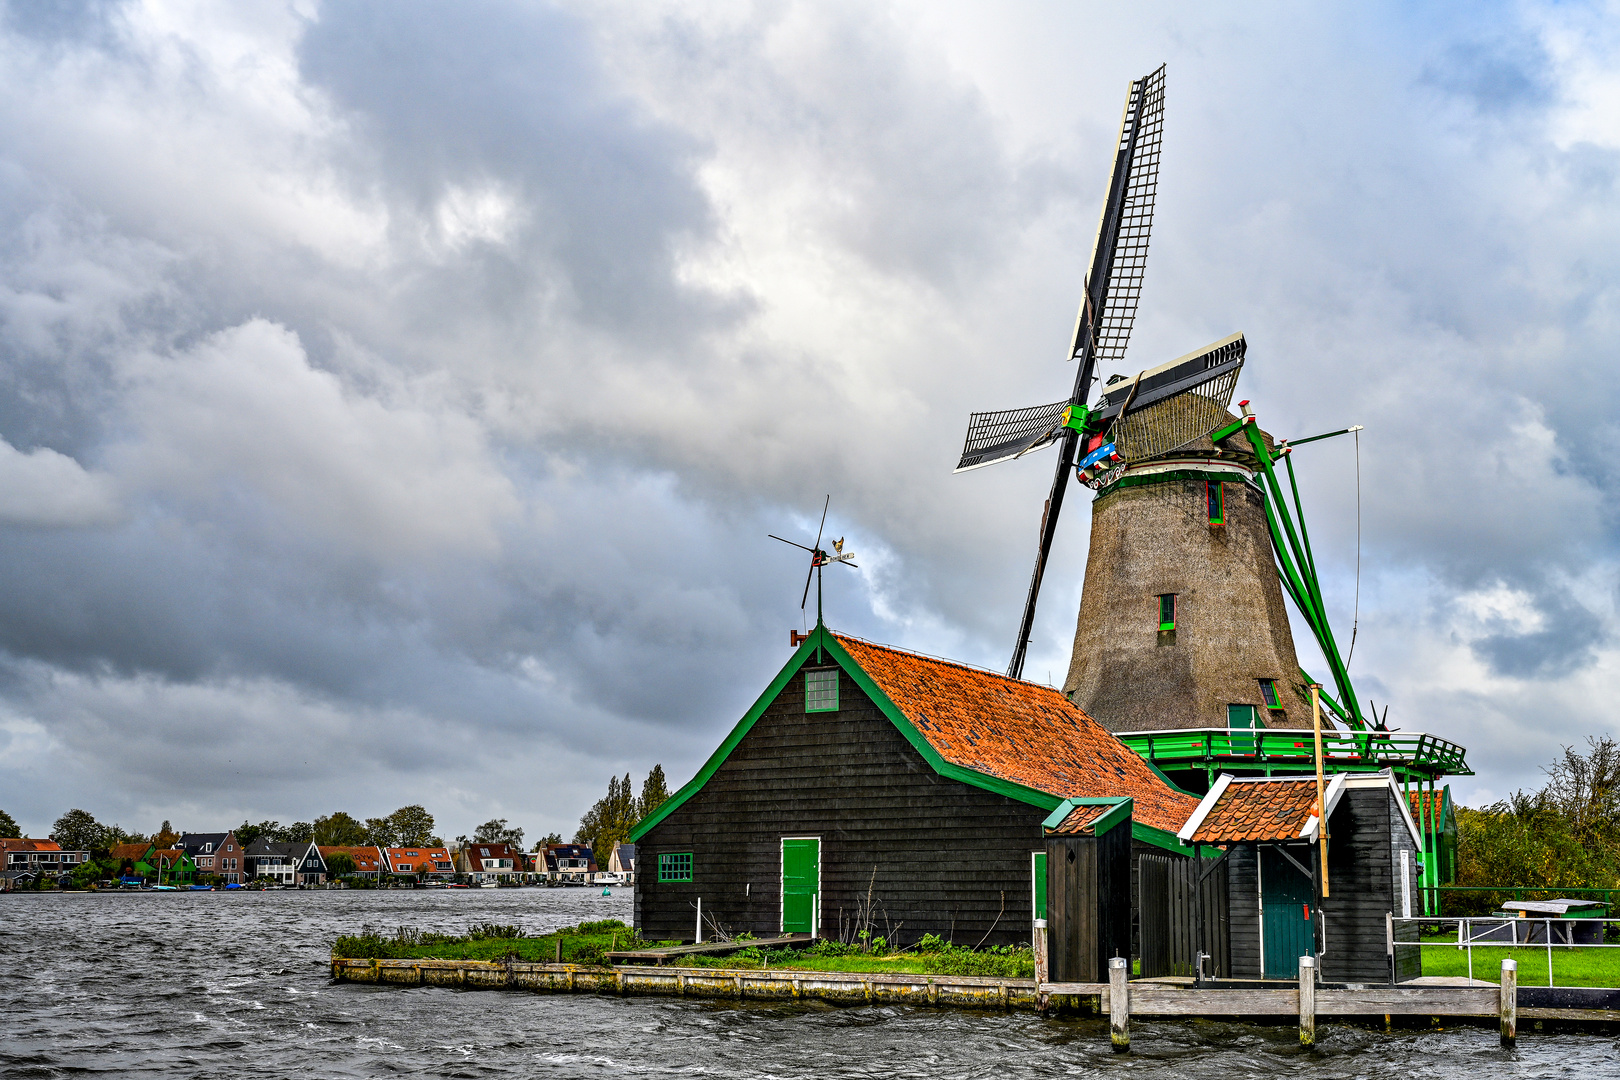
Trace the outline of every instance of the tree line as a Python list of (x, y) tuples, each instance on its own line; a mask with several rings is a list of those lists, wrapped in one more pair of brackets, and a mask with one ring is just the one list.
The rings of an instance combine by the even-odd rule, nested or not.
[[(1548, 778), (1543, 788), (1528, 792), (1521, 790), (1481, 809), (1457, 809), (1457, 885), (1474, 887), (1525, 886), (1549, 892), (1577, 888), (1620, 889), (1620, 746), (1613, 738), (1588, 738), (1585, 752), (1564, 746), (1560, 759), (1543, 769)], [(1486, 914), (1506, 898), (1506, 894), (1462, 893), (1447, 896), (1446, 914)]]
[(634, 794), (630, 774), (610, 777), (607, 794), (582, 815), (573, 843), (590, 846), (599, 866), (605, 866), (615, 843), (627, 841), (631, 831), (637, 823), (670, 798), (661, 764), (657, 764), (649, 772), (642, 785), (639, 797)]

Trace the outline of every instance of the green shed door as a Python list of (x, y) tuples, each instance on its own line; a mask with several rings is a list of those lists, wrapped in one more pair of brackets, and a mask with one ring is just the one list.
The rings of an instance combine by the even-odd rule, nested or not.
[(1315, 955), (1311, 907), (1314, 892), (1312, 881), (1280, 854), (1268, 847), (1260, 846), (1261, 899), (1263, 930), (1263, 973), (1267, 979), (1297, 979), (1299, 958), (1306, 955)]
[(803, 933), (816, 934), (819, 922), (820, 843), (818, 838), (782, 838), (782, 856), (781, 929), (783, 933)]
[(1047, 867), (1047, 854), (1043, 852), (1032, 852), (1032, 889), (1033, 919), (1043, 920), (1047, 918), (1047, 900), (1048, 890)]

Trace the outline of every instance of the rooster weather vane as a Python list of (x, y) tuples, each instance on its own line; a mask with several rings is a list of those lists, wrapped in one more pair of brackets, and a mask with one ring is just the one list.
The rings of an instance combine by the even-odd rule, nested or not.
[(853, 561), (854, 553), (844, 551), (844, 537), (832, 542), (832, 553), (822, 549), (821, 544), (830, 498), (830, 493), (824, 502), (824, 508), (814, 546), (807, 546), (769, 533), (768, 537), (809, 552), (811, 559), (801, 601), (801, 612), (807, 604), (808, 592), (812, 576), (816, 580), (818, 596), (818, 625), (822, 620), (822, 604), (821, 571), (828, 564), (839, 564), (857, 568)]

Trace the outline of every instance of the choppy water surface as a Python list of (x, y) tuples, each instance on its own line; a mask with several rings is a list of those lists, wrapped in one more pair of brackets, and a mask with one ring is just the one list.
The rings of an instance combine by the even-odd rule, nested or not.
[(1133, 1054), (1118, 1058), (1109, 1051), (1105, 1023), (917, 1008), (707, 1003), (670, 1000), (336, 985), (327, 978), (327, 951), (333, 937), (366, 923), (460, 932), (475, 922), (518, 923), (532, 933), (590, 918), (629, 917), (628, 891), (606, 899), (594, 890), (214, 893), (0, 896), (0, 1076), (53, 1078), (86, 1071), (173, 1076), (594, 1076), (634, 1074), (740, 1077), (1010, 1077), (1085, 1076), (1235, 1078), (1255, 1076), (1449, 1078), (1620, 1076), (1620, 1046), (1613, 1037), (1525, 1034), (1514, 1052), (1501, 1051), (1490, 1030), (1471, 1028), (1393, 1035), (1327, 1025), (1315, 1052), (1300, 1051), (1293, 1028), (1197, 1023), (1141, 1023), (1133, 1028)]

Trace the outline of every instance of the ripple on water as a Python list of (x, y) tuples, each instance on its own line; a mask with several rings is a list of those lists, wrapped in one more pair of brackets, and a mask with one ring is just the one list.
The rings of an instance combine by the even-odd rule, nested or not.
[(1516, 1052), (1501, 1051), (1489, 1029), (1464, 1028), (1391, 1034), (1324, 1024), (1316, 1052), (1301, 1051), (1292, 1028), (1200, 1022), (1136, 1024), (1129, 1057), (1111, 1054), (1105, 1023), (1093, 1019), (1041, 1020), (1029, 1015), (881, 1007), (842, 1009), (819, 1003), (733, 1003), (333, 985), (326, 976), (326, 950), (333, 937), (364, 925), (458, 932), (478, 922), (517, 923), (533, 933), (591, 918), (630, 916), (628, 893), (605, 898), (590, 890), (479, 890), (470, 892), (224, 893), (0, 896), (0, 948), (8, 972), (0, 987), (0, 1076), (58, 1077), (81, 1071), (189, 1076), (580, 1076), (629, 1075), (746, 1078), (929, 1078), (1118, 1077), (1234, 1080), (1282, 1076), (1329, 1080), (1492, 1080), (1509, 1077), (1620, 1077), (1620, 1044), (1607, 1037), (1525, 1034)]

